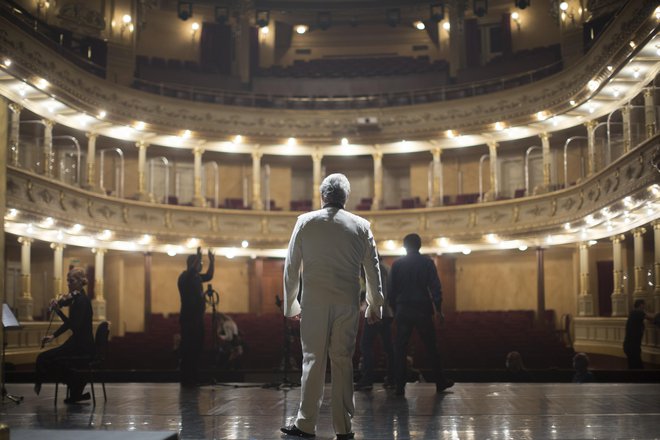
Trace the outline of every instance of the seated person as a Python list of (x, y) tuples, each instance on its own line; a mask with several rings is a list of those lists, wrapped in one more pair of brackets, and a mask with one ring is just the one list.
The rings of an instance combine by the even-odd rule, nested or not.
[[(70, 268), (67, 277), (67, 281), (69, 292), (62, 299), (50, 301), (49, 309), (60, 317), (64, 323), (51, 335), (45, 336), (42, 341), (42, 347), (56, 338), (67, 330), (71, 330), (72, 334), (62, 345), (39, 354), (36, 361), (35, 382), (34, 390), (37, 396), (40, 392), (42, 383), (48, 376), (52, 376), (55, 380), (65, 382), (69, 389), (69, 396), (64, 403), (74, 403), (91, 398), (88, 393), (82, 394), (86, 381), (83, 376), (75, 371), (76, 363), (75, 358), (91, 358), (94, 354), (94, 340), (92, 328), (92, 317), (93, 313), (90, 301), (85, 292), (84, 287), (88, 282), (83, 268)], [(69, 305), (69, 317), (62, 312), (61, 308)]]
[(589, 364), (589, 359), (586, 353), (579, 352), (575, 355), (573, 359), (573, 366), (575, 370), (575, 374), (573, 377), (573, 383), (586, 383), (595, 382), (595, 378), (592, 372), (588, 370)]
[(531, 382), (531, 375), (526, 369), (523, 363), (521, 354), (516, 351), (512, 351), (507, 354), (505, 365), (506, 365), (505, 380), (507, 382)]
[(222, 313), (218, 313), (218, 321), (217, 336), (219, 341), (218, 366), (225, 368), (236, 368), (239, 359), (242, 355), (244, 350), (242, 338), (235, 322), (230, 316)]

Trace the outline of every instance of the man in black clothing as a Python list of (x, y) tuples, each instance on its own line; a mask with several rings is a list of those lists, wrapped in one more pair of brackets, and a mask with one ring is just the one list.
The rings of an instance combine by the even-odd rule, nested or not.
[(406, 381), (406, 356), (407, 348), (412, 331), (416, 328), (430, 358), (435, 377), (437, 393), (453, 386), (454, 382), (445, 377), (442, 367), (440, 355), (436, 346), (436, 338), (434, 322), (434, 315), (438, 315), (439, 319), (444, 319), (441, 311), (442, 297), (441, 286), (435, 265), (431, 259), (420, 254), (421, 242), (420, 236), (416, 234), (410, 234), (405, 237), (403, 242), (407, 255), (395, 261), (391, 269), (388, 284), (388, 299), (390, 306), (394, 309), (396, 326), (395, 349), (395, 383), (397, 395), (403, 395)]
[(634, 302), (634, 306), (627, 319), (623, 348), (628, 360), (628, 369), (643, 369), (643, 364), (641, 356), (641, 346), (645, 327), (644, 322), (645, 319), (652, 320), (652, 316), (645, 312), (645, 300), (639, 299)]
[[(84, 270), (80, 268), (72, 268), (67, 275), (69, 293), (62, 298), (51, 301), (49, 308), (61, 318), (64, 323), (51, 335), (45, 336), (42, 341), (42, 347), (68, 330), (72, 330), (72, 335), (60, 346), (39, 354), (36, 361), (35, 382), (34, 390), (38, 396), (40, 392), (42, 383), (47, 376), (52, 376), (57, 380), (63, 380), (69, 388), (69, 396), (64, 403), (74, 403), (91, 398), (88, 393), (82, 394), (86, 382), (85, 378), (75, 371), (75, 362), (70, 361), (72, 357), (91, 357), (94, 353), (94, 339), (92, 329), (92, 322), (93, 312), (91, 303), (84, 290), (87, 280)], [(60, 309), (69, 305), (69, 316), (67, 317)]]
[(180, 381), (183, 386), (195, 386), (198, 380), (197, 371), (203, 348), (204, 331), (205, 295), (202, 283), (212, 280), (214, 272), (214, 256), (211, 250), (208, 250), (209, 268), (205, 274), (201, 274), (202, 266), (202, 255), (201, 248), (198, 248), (196, 254), (188, 256), (186, 270), (182, 272), (178, 279), (178, 288), (181, 300), (180, 321), (181, 334), (180, 355)]

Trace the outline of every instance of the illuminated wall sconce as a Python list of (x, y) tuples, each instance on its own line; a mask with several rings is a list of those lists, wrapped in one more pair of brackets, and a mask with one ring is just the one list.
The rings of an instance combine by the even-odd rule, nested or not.
[(425, 25), (422, 20), (418, 20), (414, 22), (413, 21), (413, 25), (416, 29), (421, 30), (425, 30)]
[(45, 16), (47, 12), (50, 7), (50, 2), (48, 1), (42, 0), (38, 0), (36, 5), (37, 7), (37, 16), (41, 15), (43, 10), (43, 15)]
[(308, 30), (309, 29), (307, 25), (297, 25), (295, 28), (296, 33), (301, 35), (306, 33)]
[(517, 27), (517, 30), (520, 31), (521, 29), (520, 14), (516, 11), (514, 11), (511, 15), (511, 19), (513, 20)]
[(451, 27), (450, 28), (450, 23), (449, 21), (445, 21), (442, 25), (443, 29), (448, 32), (449, 32)]
[(569, 18), (574, 25), (575, 23), (575, 16), (572, 8), (570, 8), (568, 3), (567, 1), (563, 1), (559, 4), (559, 8), (561, 12), (561, 18), (562, 22), (564, 22)]
[(198, 22), (194, 22), (191, 25), (191, 29), (192, 41), (194, 44), (196, 37), (196, 36), (200, 28), (200, 24)]
[(134, 26), (132, 22), (132, 18), (130, 15), (126, 14), (122, 17), (122, 22), (120, 32), (120, 36), (123, 37), (124, 32), (129, 31), (127, 32), (132, 33), (134, 30)]
[(269, 22), (269, 11), (267, 10), (257, 10), (255, 14), (255, 21), (258, 27), (262, 28), (268, 26)]

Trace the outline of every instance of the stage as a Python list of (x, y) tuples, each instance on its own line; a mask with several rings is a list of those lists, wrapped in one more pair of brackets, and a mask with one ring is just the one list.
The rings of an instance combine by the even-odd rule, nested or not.
[[(621, 438), (650, 439), (660, 436), (660, 384), (568, 384), (458, 383), (447, 392), (437, 396), (433, 384), (408, 384), (405, 399), (376, 383), (372, 392), (356, 392), (356, 414), (354, 420), (355, 439), (374, 440), (411, 439), (566, 439)], [(26, 397), (20, 405), (5, 401), (0, 412), (0, 422), (10, 426), (12, 439), (60, 439), (170, 439), (179, 432), (182, 439), (223, 439), (258, 440), (288, 438), (280, 434), (279, 427), (296, 414), (300, 388), (288, 390), (265, 389), (259, 384), (246, 384), (207, 386), (196, 389), (181, 389), (177, 383), (133, 383), (107, 384), (108, 403), (103, 403), (101, 388), (97, 385), (97, 404), (66, 405), (61, 401), (54, 405), (54, 385), (45, 384), (39, 397), (34, 394), (31, 385), (10, 383), (6, 386), (10, 393)], [(316, 439), (334, 440), (327, 397), (330, 393), (328, 384)], [(45, 436), (43, 430), (57, 430)], [(62, 430), (77, 430), (74, 438), (71, 432)]]

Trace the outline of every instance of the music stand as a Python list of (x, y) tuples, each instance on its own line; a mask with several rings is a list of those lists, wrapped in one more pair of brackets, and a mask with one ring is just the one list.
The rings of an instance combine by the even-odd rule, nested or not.
[(5, 360), (5, 352), (7, 344), (5, 337), (4, 339), (6, 329), (20, 328), (20, 324), (7, 304), (3, 303), (2, 318), (3, 344), (2, 351), (2, 375), (1, 379), (2, 385), (2, 400), (4, 404), (5, 397), (18, 405), (22, 402), (24, 396), (17, 396), (9, 394), (6, 390), (5, 385), (5, 368), (4, 364)]

